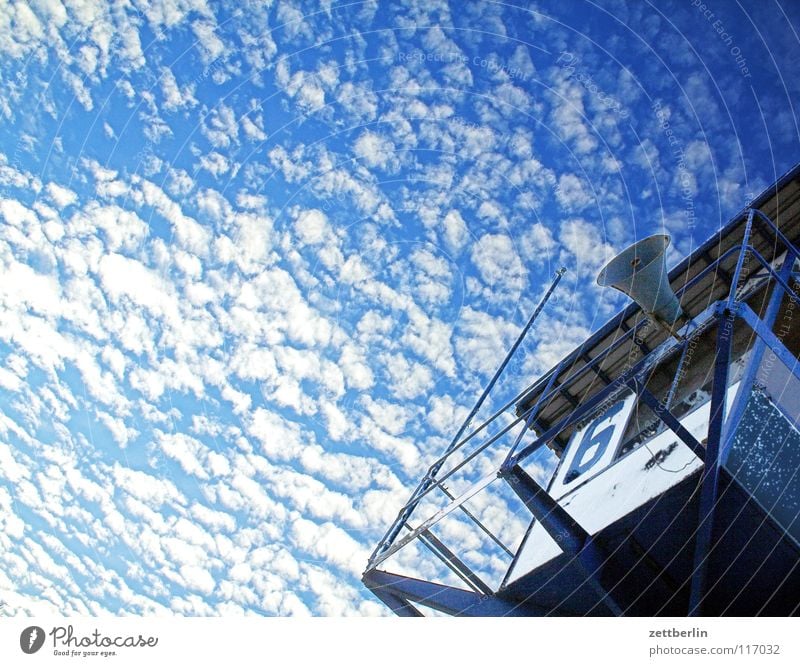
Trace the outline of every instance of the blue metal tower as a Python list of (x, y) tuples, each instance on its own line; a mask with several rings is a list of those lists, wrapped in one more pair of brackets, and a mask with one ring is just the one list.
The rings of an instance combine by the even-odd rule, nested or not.
[[(460, 430), (443, 456), (434, 463), (373, 553), (362, 578), (366, 586), (398, 615), (419, 616), (431, 610), (454, 615), (674, 615), (800, 615), (800, 271), (800, 164), (755, 199), (726, 226), (671, 270), (661, 286), (677, 295), (679, 306), (668, 304), (669, 322), (632, 303), (547, 373), (479, 425)], [(537, 460), (547, 446), (559, 460), (548, 481)]]

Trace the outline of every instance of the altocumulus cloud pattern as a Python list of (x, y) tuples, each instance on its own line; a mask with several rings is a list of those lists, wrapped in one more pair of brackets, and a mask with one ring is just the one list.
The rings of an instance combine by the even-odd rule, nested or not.
[[(609, 317), (625, 300), (593, 284), (605, 260), (641, 236), (670, 233), (670, 261), (689, 252), (798, 159), (799, 7), (793, 2), (439, 2), (432, 0), (333, 3), (179, 0), (0, 0), (0, 614), (387, 614), (358, 581), (368, 556), (420, 475), (441, 451), (561, 264), (569, 268), (564, 284), (486, 408), (491, 409), (546, 370)], [(406, 572), (430, 578), (412, 545), (399, 555)], [(499, 532), (511, 527), (478, 503), (471, 510)], [(535, 467), (544, 479), (554, 463), (543, 453)]]

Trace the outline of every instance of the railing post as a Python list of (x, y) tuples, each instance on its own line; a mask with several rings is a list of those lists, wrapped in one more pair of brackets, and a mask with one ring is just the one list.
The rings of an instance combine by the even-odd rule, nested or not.
[(720, 445), (724, 423), (726, 398), (733, 333), (734, 311), (725, 306), (719, 308), (716, 351), (710, 408), (710, 417), (704, 468), (702, 476), (700, 500), (689, 608), (689, 616), (701, 615), (703, 599), (706, 593), (707, 583), (708, 560), (713, 550), (713, 534), (714, 512), (718, 490)]
[(727, 305), (728, 309), (733, 309), (736, 299), (736, 293), (738, 289), (741, 276), (741, 272), (746, 260), (746, 256), (748, 252), (751, 233), (754, 215), (754, 210), (750, 208), (748, 215), (741, 243), (741, 249), (732, 279), (727, 301)]

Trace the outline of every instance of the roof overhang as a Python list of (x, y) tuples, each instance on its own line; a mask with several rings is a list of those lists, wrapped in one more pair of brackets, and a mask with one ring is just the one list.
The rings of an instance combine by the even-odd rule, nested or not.
[[(568, 355), (561, 363), (538, 379), (524, 394), (517, 404), (517, 413), (521, 414), (537, 401), (552, 379), (554, 387), (563, 387), (541, 407), (536, 420), (540, 427), (548, 428), (617, 378), (629, 365), (633, 355), (640, 357), (661, 344), (669, 334), (660, 326), (647, 326), (644, 332), (633, 336), (628, 332), (648, 318), (639, 306), (632, 302)], [(732, 248), (741, 245), (749, 209), (756, 208), (768, 216), (792, 244), (800, 240), (800, 163), (758, 196), (726, 225), (668, 272), (671, 288), (680, 295), (681, 308), (689, 318), (695, 318), (715, 302), (728, 294), (739, 252), (732, 252), (715, 267), (688, 288), (683, 288)], [(771, 263), (783, 253), (784, 246), (756, 220), (749, 244)], [(753, 261), (743, 268), (742, 278), (746, 280), (763, 268), (759, 262)], [(610, 351), (615, 342), (627, 334), (629, 338)], [(606, 357), (593, 364), (604, 353)]]

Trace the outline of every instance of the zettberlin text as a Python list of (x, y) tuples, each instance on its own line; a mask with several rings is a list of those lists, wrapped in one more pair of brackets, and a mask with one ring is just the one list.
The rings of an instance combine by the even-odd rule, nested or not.
[(707, 630), (697, 628), (693, 628), (689, 630), (683, 630), (672, 628), (668, 629), (656, 630), (649, 630), (649, 637), (654, 638), (707, 638), (708, 634)]

